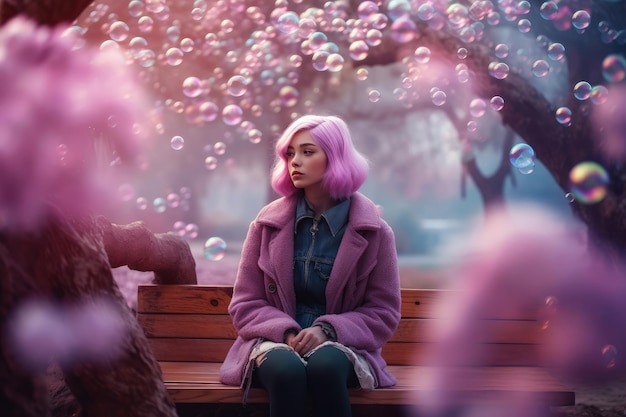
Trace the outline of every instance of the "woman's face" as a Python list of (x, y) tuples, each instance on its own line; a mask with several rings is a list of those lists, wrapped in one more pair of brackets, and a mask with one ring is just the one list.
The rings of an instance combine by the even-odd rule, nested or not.
[(290, 177), (295, 187), (301, 189), (320, 187), (322, 179), (327, 167), (328, 160), (326, 154), (313, 138), (309, 131), (301, 131), (294, 135), (286, 151), (287, 161)]

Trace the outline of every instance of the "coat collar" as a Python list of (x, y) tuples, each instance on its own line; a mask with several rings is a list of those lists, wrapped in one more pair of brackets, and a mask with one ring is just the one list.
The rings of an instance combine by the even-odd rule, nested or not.
[[(257, 222), (276, 228), (280, 229), (295, 221), (295, 214), (298, 197), (298, 193), (295, 193), (287, 197), (282, 197), (270, 203), (261, 210), (257, 217)], [(379, 211), (372, 201), (359, 192), (355, 192), (351, 197), (351, 204), (349, 214), (350, 223), (355, 230), (375, 230), (381, 228)]]

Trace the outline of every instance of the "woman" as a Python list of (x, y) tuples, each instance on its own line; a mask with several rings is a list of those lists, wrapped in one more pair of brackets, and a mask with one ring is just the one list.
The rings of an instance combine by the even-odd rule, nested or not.
[(351, 416), (348, 388), (370, 389), (393, 385), (397, 382), (387, 369), (380, 350), (395, 331), (400, 318), (400, 285), (393, 231), (381, 217), (375, 204), (357, 191), (368, 174), (368, 162), (353, 146), (346, 123), (338, 117), (309, 115), (293, 121), (276, 143), (276, 159), (271, 178), (272, 186), (282, 197), (263, 208), (250, 226), (244, 245), (229, 311), (238, 335), (221, 368), (220, 378), (223, 383), (245, 387), (244, 399), (251, 384), (266, 388), (270, 399), (271, 417), (307, 415), (310, 401), (314, 417)]

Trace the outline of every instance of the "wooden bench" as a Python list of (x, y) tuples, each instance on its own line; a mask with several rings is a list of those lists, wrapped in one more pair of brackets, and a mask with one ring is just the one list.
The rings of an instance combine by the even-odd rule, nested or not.
[[(223, 385), (218, 379), (219, 368), (236, 335), (227, 311), (232, 294), (232, 287), (224, 286), (156, 285), (143, 285), (138, 288), (137, 318), (151, 344), (154, 353), (161, 366), (166, 387), (175, 403), (242, 403), (242, 393), (239, 387)], [(471, 373), (471, 383), (461, 389), (465, 400), (469, 401), (482, 399), (494, 394), (520, 391), (519, 383), (523, 380), (523, 389), (532, 399), (548, 406), (574, 406), (575, 393), (560, 383), (545, 369), (538, 365), (537, 352), (541, 329), (534, 310), (516, 317), (491, 318), (485, 322), (490, 328), (489, 337), (480, 344), (485, 353), (485, 364), (479, 367), (466, 368), (464, 372)], [(397, 386), (370, 391), (354, 390), (350, 393), (352, 404), (420, 404), (427, 395), (418, 395), (429, 391), (428, 378), (418, 378), (433, 370), (425, 363), (428, 349), (433, 346), (433, 328), (438, 325), (436, 304), (445, 290), (402, 289), (402, 320), (393, 338), (384, 346), (383, 353), (391, 371), (398, 379)], [(252, 389), (248, 399), (249, 403), (266, 403), (269, 399), (263, 389)]]

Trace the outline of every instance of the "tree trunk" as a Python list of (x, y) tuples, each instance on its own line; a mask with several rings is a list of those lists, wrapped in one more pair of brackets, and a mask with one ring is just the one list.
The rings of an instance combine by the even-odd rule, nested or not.
[[(0, 234), (0, 328), (3, 335), (10, 334), (12, 314), (21, 306), (34, 300), (56, 303), (61, 306), (86, 305), (94, 304), (103, 299), (111, 300), (116, 313), (123, 319), (125, 333), (113, 353), (97, 360), (78, 357), (70, 363), (60, 363), (65, 381), (85, 414), (91, 416), (176, 416), (176, 411), (163, 384), (160, 370), (142, 330), (115, 283), (105, 246), (113, 253), (120, 254), (129, 242), (126, 260), (146, 270), (154, 269), (166, 271), (166, 282), (175, 282), (176, 277), (184, 277), (186, 283), (195, 283), (195, 269), (190, 273), (193, 262), (189, 249), (180, 251), (184, 244), (173, 243), (177, 238), (158, 239), (136, 224), (128, 228), (110, 225), (102, 218), (70, 222), (55, 216), (49, 218), (44, 227), (34, 232), (11, 233), (6, 231)], [(0, 347), (0, 408), (2, 416), (45, 416), (50, 414), (43, 369), (34, 370), (22, 362), (11, 337), (3, 337)], [(175, 254), (174, 258), (150, 257), (146, 253), (162, 254)], [(145, 255), (139, 263), (133, 257), (137, 254)], [(182, 274), (175, 273), (175, 268), (184, 265)]]

